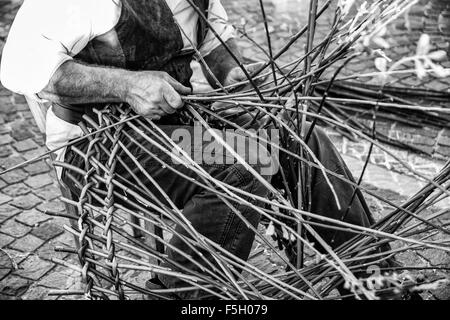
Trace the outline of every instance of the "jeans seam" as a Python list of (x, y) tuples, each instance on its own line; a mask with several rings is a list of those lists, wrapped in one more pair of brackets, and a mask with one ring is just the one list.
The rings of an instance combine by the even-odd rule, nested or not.
[[(219, 244), (222, 248), (225, 244), (225, 241), (227, 237), (227, 235), (234, 220), (235, 216), (232, 209), (231, 208), (228, 212), (227, 217), (222, 234), (219, 241)], [(242, 187), (244, 184), (244, 180), (241, 174), (237, 168), (235, 167), (237, 166), (232, 166), (231, 169), (232, 173), (236, 175), (238, 179), (239, 182), (237, 188)]]
[[(219, 245), (223, 247), (225, 244), (225, 240), (226, 240), (231, 227), (235, 219), (238, 218), (240, 219), (233, 211), (231, 208), (228, 213), (228, 217), (223, 231), (219, 242)], [(234, 166), (233, 165), (232, 169), (238, 178), (239, 182), (238, 188), (239, 187), (243, 187), (241, 186), (245, 185), (246, 179), (242, 174), (239, 169), (238, 169)], [(237, 232), (236, 231), (232, 238), (232, 243), (230, 247), (230, 251), (231, 251), (235, 250), (233, 248), (236, 241), (236, 236)], [(244, 210), (239, 210), (238, 208), (234, 208), (238, 211), (241, 211), (241, 215), (242, 214), (246, 213), (249, 209), (252, 209), (248, 206), (244, 206)], [(249, 192), (252, 193), (253, 190), (255, 185), (255, 181), (253, 179), (251, 187)], [(240, 206), (242, 205), (238, 205), (238, 207)]]
[[(236, 246), (238, 241), (238, 236), (241, 232), (243, 226), (245, 226), (245, 224), (243, 220), (241, 219), (236, 229), (235, 235), (234, 235), (230, 249), (231, 252), (233, 252), (237, 249)], [(249, 206), (245, 205), (243, 210), (241, 212), (242, 216), (246, 219), (245, 215), (250, 211), (253, 209)], [(253, 193), (254, 190), (256, 185), (256, 181), (254, 179), (251, 186), (250, 190), (249, 188), (249, 193)]]

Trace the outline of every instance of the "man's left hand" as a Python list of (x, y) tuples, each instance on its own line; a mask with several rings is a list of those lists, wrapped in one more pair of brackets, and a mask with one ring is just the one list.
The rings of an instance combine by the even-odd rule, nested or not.
[[(211, 106), (211, 110), (216, 111), (216, 113), (222, 117), (227, 117), (238, 114), (243, 112), (245, 107), (241, 106), (236, 106), (232, 104), (221, 102), (216, 102)], [(231, 69), (224, 81), (223, 85), (225, 87), (241, 83), (248, 79), (242, 68), (236, 67)], [(252, 77), (265, 63), (263, 62), (257, 62), (245, 66), (248, 74)], [(240, 116), (229, 120), (239, 125), (242, 125), (250, 119), (250, 114), (246, 113), (246, 114)], [(262, 77), (254, 80), (255, 85), (260, 85), (266, 81), (268, 77)], [(244, 91), (252, 88), (252, 84), (243, 84), (242, 87), (239, 87), (239, 91)], [(235, 106), (231, 108), (230, 106)]]

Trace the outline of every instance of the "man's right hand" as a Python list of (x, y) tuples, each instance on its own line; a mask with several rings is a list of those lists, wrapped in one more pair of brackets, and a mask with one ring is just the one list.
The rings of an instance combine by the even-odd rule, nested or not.
[(184, 105), (184, 104), (179, 94), (191, 94), (191, 88), (185, 87), (165, 72), (155, 71), (141, 71), (137, 72), (129, 72), (125, 77), (124, 97), (123, 100), (130, 105), (133, 110), (138, 114), (154, 120), (158, 120), (165, 115), (174, 113)]

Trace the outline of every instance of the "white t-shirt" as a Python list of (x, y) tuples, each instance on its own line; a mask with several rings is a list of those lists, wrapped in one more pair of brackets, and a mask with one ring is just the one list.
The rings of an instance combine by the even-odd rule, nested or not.
[[(80, 53), (89, 42), (95, 38), (106, 34), (114, 28), (118, 22), (121, 12), (120, 0), (25, 0), (18, 12), (10, 30), (8, 38), (3, 51), (0, 72), (0, 78), (4, 86), (10, 90), (42, 102), (36, 95), (46, 87), (56, 70), (64, 63)], [(191, 42), (197, 44), (197, 36), (198, 15), (186, 0), (165, 0), (182, 30), (184, 49), (192, 49)], [(71, 139), (78, 137), (83, 133), (78, 127), (70, 124), (56, 117), (50, 107), (46, 117), (46, 130), (47, 146), (51, 149), (64, 145)], [(220, 36), (225, 41), (233, 36), (234, 30), (231, 26), (227, 24), (228, 18), (220, 0), (211, 0), (209, 8), (209, 21)], [(221, 43), (210, 30), (199, 50), (202, 56), (207, 55)], [(62, 157), (63, 152), (58, 152), (58, 158)], [(190, 40), (185, 37), (184, 32)]]

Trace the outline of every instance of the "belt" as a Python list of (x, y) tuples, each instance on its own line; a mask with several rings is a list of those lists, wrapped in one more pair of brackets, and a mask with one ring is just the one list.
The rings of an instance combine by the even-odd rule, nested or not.
[[(96, 105), (75, 105), (65, 106), (58, 104), (53, 104), (53, 110), (54, 114), (59, 118), (65, 121), (74, 125), (78, 125), (83, 119), (83, 115), (87, 114), (88, 115), (95, 120), (97, 118), (92, 110)], [(176, 114), (167, 115), (163, 117), (159, 120), (154, 122), (155, 124), (160, 125), (179, 125), (183, 124), (180, 120), (180, 114), (176, 113)], [(98, 105), (100, 110), (103, 105)]]
[(83, 120), (83, 115), (87, 113), (91, 113), (88, 108), (83, 105), (75, 106), (70, 106), (70, 107), (59, 105), (61, 104), (55, 104), (51, 107), (55, 115), (59, 118), (65, 121), (75, 125), (78, 125), (79, 122)]

